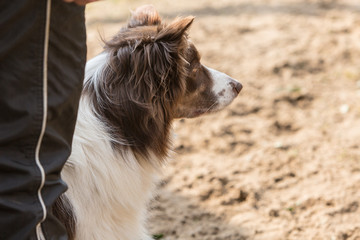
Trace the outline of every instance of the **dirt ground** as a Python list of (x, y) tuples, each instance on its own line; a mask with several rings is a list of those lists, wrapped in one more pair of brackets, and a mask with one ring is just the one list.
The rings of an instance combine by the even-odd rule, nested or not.
[(203, 63), (213, 68), (223, 71), (242, 82), (244, 88), (239, 97), (225, 110), (219, 113), (199, 118), (175, 121), (174, 128), (176, 133), (174, 157), (164, 171), (163, 179), (158, 189), (158, 195), (152, 203), (148, 225), (151, 232), (158, 239), (240, 240), (244, 239), (265, 240), (298, 239), (360, 240), (360, 5), (359, 1), (273, 0), (219, 0), (215, 1), (205, 0), (114, 1), (109, 0), (88, 5), (87, 12), (89, 59), (101, 51), (101, 42), (99, 34), (107, 38), (125, 24), (129, 16), (129, 10), (146, 3), (153, 3), (165, 19), (171, 20), (177, 16), (197, 16), (189, 35), (202, 55)]

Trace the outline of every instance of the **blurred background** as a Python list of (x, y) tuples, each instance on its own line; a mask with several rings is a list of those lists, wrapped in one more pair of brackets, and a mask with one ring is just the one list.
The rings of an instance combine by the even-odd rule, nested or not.
[(127, 23), (131, 9), (150, 3), (155, 6), (165, 21), (172, 21), (175, 17), (192, 15), (196, 17), (190, 31), (190, 37), (202, 55), (202, 62), (239, 80), (245, 87), (238, 97), (225, 111), (196, 119), (177, 120), (174, 124), (176, 135), (174, 142), (175, 150), (172, 160), (165, 169), (163, 179), (158, 189), (158, 195), (150, 207), (149, 229), (156, 239), (240, 240), (245, 239), (264, 240), (299, 239), (360, 240), (360, 5), (359, 1), (313, 0), (216, 0), (184, 0), (180, 1), (160, 0), (108, 0), (87, 5), (88, 59), (103, 51), (100, 35), (108, 39)]

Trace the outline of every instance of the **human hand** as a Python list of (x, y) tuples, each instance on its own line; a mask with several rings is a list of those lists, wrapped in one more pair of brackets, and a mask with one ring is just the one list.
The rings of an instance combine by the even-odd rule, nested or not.
[(85, 5), (92, 2), (98, 1), (100, 0), (62, 0), (69, 3), (72, 2), (74, 2), (79, 5)]

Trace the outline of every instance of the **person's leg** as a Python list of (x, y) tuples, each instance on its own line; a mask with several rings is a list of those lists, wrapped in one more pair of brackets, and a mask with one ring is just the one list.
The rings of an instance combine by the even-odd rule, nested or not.
[(58, 0), (52, 0), (50, 13), (47, 0), (15, 0), (0, 2), (0, 27), (2, 35), (0, 39), (0, 239), (39, 239), (39, 235), (44, 235), (46, 239), (67, 239), (65, 230), (52, 214), (51, 207), (60, 194), (65, 191), (66, 186), (60, 178), (60, 172), (70, 153), (72, 138), (82, 83), (86, 52), (84, 17), (84, 8)]
[(49, 45), (48, 68), (48, 115), (44, 137), (40, 153), (40, 159), (44, 167), (46, 174), (46, 181), (42, 192), (48, 211), (48, 216), (46, 220), (43, 224), (43, 229), (45, 236), (53, 236), (56, 229), (52, 226), (57, 224), (57, 219), (52, 215), (50, 206), (52, 206), (54, 202), (61, 192), (59, 188), (63, 185), (60, 179), (60, 172), (71, 151), (71, 146), (76, 119), (80, 95), (82, 88), (86, 58), (86, 34), (85, 27), (84, 6), (79, 6), (74, 3), (66, 3), (61, 0), (53, 0), (52, 4)]

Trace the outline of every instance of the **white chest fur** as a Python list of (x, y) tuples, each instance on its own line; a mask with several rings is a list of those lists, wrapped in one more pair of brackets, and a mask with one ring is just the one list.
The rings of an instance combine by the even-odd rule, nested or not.
[(97, 240), (101, 239), (112, 240), (143, 240), (151, 239), (148, 235), (144, 227), (147, 205), (147, 203), (152, 196), (158, 173), (152, 165), (140, 165), (132, 152), (129, 149), (122, 154), (117, 153), (112, 147), (110, 142), (111, 138), (107, 133), (105, 128), (101, 123), (94, 115), (85, 97), (80, 102), (78, 119), (72, 146), (73, 148), (72, 153), (62, 173), (63, 178), (69, 187), (66, 195), (71, 202), (76, 220), (76, 240)]

